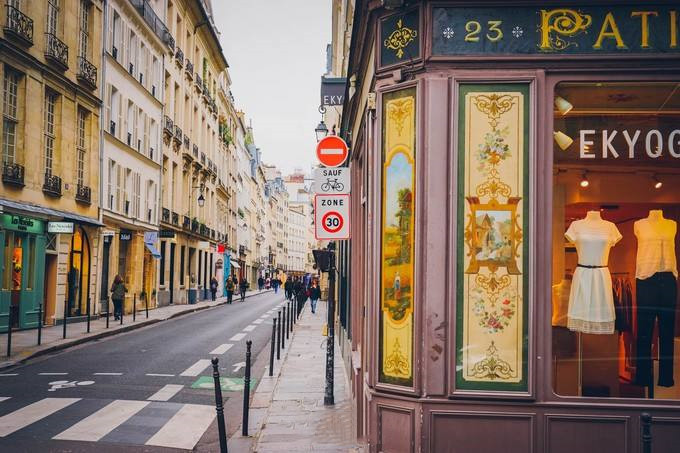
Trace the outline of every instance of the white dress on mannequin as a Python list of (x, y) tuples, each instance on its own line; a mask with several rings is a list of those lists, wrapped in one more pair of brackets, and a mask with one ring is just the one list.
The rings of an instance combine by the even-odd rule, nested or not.
[(610, 334), (614, 332), (615, 322), (615, 313), (611, 275), (607, 266), (610, 249), (621, 240), (622, 236), (616, 226), (611, 222), (602, 219), (598, 211), (589, 211), (585, 219), (574, 221), (569, 227), (565, 235), (567, 239), (575, 244), (578, 256), (578, 265), (574, 273), (570, 291), (567, 326), (572, 331), (595, 334)]

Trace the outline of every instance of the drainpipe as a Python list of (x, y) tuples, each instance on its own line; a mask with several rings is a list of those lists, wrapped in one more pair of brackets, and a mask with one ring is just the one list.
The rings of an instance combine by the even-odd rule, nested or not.
[[(106, 126), (104, 115), (105, 112), (106, 74), (107, 23), (109, 19), (107, 14), (108, 6), (108, 0), (103, 0), (102, 5), (102, 45), (101, 62), (100, 66), (101, 70), (101, 80), (99, 89), (100, 97), (104, 108), (100, 108), (100, 113), (99, 118), (100, 122), (99, 137), (99, 206), (98, 219), (100, 223), (103, 223), (102, 200), (104, 200), (104, 185), (103, 181), (104, 169), (104, 131)], [(97, 262), (98, 266), (102, 262), (103, 246), (103, 242), (102, 227), (98, 227), (97, 256)], [(101, 272), (97, 272), (94, 300), (99, 301), (101, 290), (102, 279)], [(95, 302), (95, 313), (101, 313), (101, 307), (99, 303)]]

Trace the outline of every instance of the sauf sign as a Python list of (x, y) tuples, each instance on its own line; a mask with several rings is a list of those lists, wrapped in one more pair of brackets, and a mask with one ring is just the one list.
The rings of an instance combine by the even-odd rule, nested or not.
[(350, 167), (341, 167), (349, 156), (349, 148), (341, 137), (332, 135), (324, 138), (317, 144), (316, 154), (321, 167), (314, 170), (314, 190), (316, 194), (314, 201), (315, 206), (314, 213), (315, 237), (319, 240), (342, 240), (350, 238), (350, 212), (349, 208), (350, 198)]

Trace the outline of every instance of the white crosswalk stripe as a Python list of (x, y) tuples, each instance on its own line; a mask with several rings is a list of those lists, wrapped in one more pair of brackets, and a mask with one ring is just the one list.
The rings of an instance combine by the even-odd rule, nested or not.
[(10, 399), (12, 397), (0, 397), (0, 402)]
[(137, 401), (115, 400), (103, 408), (57, 435), (52, 439), (63, 440), (86, 441), (97, 441), (119, 426), (142, 409), (149, 403), (145, 401)]
[(194, 448), (195, 445), (212, 422), (216, 415), (215, 409), (211, 406), (207, 406), (190, 404), (186, 404), (153, 436), (146, 443), (146, 445), (185, 449), (189, 450)]
[(198, 376), (202, 372), (209, 366), (211, 361), (208, 359), (202, 359), (197, 361), (197, 362), (180, 374), (180, 376)]
[(247, 325), (243, 330), (243, 331), (248, 332), (254, 331), (257, 326), (255, 325)]
[(222, 344), (210, 352), (211, 355), (220, 355), (226, 353), (232, 346), (233, 348), (233, 344)]
[(173, 384), (167, 384), (154, 394), (148, 398), (148, 400), (155, 401), (168, 401), (184, 387), (183, 385)]
[(244, 333), (239, 333), (235, 335), (228, 341), (238, 341), (244, 338), (247, 335)]
[(0, 437), (5, 437), (50, 415), (80, 400), (80, 398), (46, 398), (0, 417)]

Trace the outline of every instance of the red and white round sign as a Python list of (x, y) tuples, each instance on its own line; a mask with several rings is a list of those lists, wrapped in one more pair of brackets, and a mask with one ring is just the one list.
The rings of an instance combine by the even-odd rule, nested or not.
[(316, 152), (319, 162), (326, 167), (336, 167), (342, 165), (348, 157), (348, 147), (343, 139), (334, 135), (323, 138), (317, 145)]
[(344, 222), (342, 217), (339, 212), (333, 211), (329, 211), (323, 216), (322, 221), (322, 226), (325, 231), (329, 233), (335, 233), (341, 230), (343, 226)]

